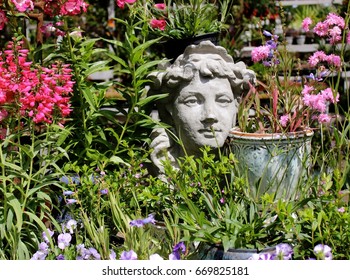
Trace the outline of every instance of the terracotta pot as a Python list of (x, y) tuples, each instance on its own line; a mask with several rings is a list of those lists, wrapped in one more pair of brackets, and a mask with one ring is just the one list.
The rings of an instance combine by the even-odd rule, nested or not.
[(297, 196), (297, 188), (301, 181), (305, 179), (309, 172), (310, 162), (309, 158), (311, 151), (311, 142), (313, 134), (313, 130), (307, 130), (293, 133), (283, 134), (244, 133), (234, 128), (230, 133), (231, 141), (230, 143), (232, 151), (238, 161), (238, 168), (243, 176), (247, 176), (250, 187), (250, 194), (254, 197), (260, 196), (266, 192), (270, 193), (274, 193), (276, 198), (282, 198), (289, 199)]

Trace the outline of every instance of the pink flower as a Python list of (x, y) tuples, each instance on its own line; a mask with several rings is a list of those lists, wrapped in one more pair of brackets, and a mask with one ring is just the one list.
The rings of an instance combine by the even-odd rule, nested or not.
[(322, 22), (318, 22), (314, 28), (313, 30), (315, 34), (316, 34), (321, 37), (327, 36), (328, 32), (328, 30), (329, 26), (326, 24)]
[(331, 102), (334, 103), (338, 102), (339, 100), (339, 93), (337, 94), (335, 98), (334, 97), (333, 92), (331, 88), (326, 88), (328, 89), (323, 90), (320, 92), (326, 100)]
[(324, 61), (327, 57), (327, 56), (324, 51), (316, 51), (313, 55), (309, 57), (308, 62), (310, 66), (315, 67), (319, 62)]
[(350, 44), (350, 31), (347, 35), (346, 39), (346, 43), (349, 44)]
[(86, 3), (82, 0), (68, 0), (68, 1), (64, 3), (61, 7), (60, 12), (61, 15), (68, 15), (72, 16), (80, 14), (82, 11), (85, 12), (87, 11), (88, 4)]
[(152, 19), (150, 22), (151, 27), (155, 29), (159, 29), (163, 31), (165, 28), (167, 23), (166, 22), (164, 19), (159, 19), (161, 20), (156, 19)]
[(335, 26), (329, 30), (330, 42), (332, 44), (334, 44), (341, 41), (342, 37), (341, 36), (342, 31), (341, 30), (338, 26)]
[(341, 207), (337, 209), (338, 212), (343, 213), (345, 212), (345, 208), (343, 207)]
[(166, 8), (166, 4), (164, 3), (157, 3), (159, 4), (156, 4), (153, 6), (157, 9), (161, 10), (165, 10)]
[(305, 84), (303, 89), (301, 93), (303, 94), (301, 95), (306, 95), (312, 93), (314, 91), (314, 87), (313, 86), (309, 86)]
[(324, 60), (325, 61), (332, 65), (336, 67), (341, 67), (341, 60), (340, 56), (332, 54), (331, 54), (327, 56), (326, 56)]
[(306, 18), (302, 21), (302, 29), (306, 32), (308, 32), (310, 30), (309, 27), (312, 23), (312, 22), (311, 18), (308, 17)]
[(321, 123), (329, 123), (331, 121), (331, 117), (327, 114), (320, 114), (318, 117), (318, 121)]
[(136, 2), (136, 0), (116, 0), (116, 3), (119, 8), (123, 9), (125, 7), (125, 3), (132, 4)]
[(270, 52), (270, 48), (267, 46), (260, 46), (255, 48), (254, 48), (251, 53), (252, 61), (254, 62), (258, 62), (264, 60), (268, 58)]
[(6, 26), (5, 25), (8, 21), (8, 20), (4, 11), (0, 9), (0, 30), (4, 30), (2, 29)]
[(336, 25), (340, 27), (342, 29), (344, 29), (345, 25), (345, 19), (338, 15), (333, 13), (329, 13), (327, 16), (325, 21), (323, 22), (326, 24), (330, 26), (331, 25)]
[(284, 115), (280, 117), (280, 122), (282, 126), (282, 127), (286, 127), (289, 120), (289, 116), (288, 115)]
[(17, 10), (20, 12), (24, 12), (28, 9), (29, 10), (33, 10), (34, 8), (34, 6), (33, 1), (29, 0), (11, 0), (14, 5), (15, 5)]

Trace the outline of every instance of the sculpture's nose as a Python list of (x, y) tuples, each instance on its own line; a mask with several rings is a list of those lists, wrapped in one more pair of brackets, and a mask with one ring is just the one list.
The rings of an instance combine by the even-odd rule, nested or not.
[(209, 102), (206, 102), (204, 108), (203, 106), (203, 111), (202, 116), (203, 114), (202, 120), (203, 122), (210, 123), (214, 123), (218, 121), (216, 109), (214, 108), (215, 106)]

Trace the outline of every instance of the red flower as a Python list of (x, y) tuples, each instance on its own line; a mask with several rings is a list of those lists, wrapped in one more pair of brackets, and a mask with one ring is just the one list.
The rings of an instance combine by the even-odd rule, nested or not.
[(166, 21), (163, 19), (152, 19), (150, 22), (151, 27), (155, 29), (159, 29), (163, 31), (165, 29), (166, 25)]

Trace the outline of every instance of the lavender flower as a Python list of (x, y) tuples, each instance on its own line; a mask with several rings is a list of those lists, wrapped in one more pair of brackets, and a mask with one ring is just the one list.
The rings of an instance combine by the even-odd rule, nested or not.
[(255, 253), (257, 254), (253, 254), (249, 259), (250, 260), (274, 260), (274, 254), (266, 253), (259, 253), (261, 254)]
[(65, 256), (62, 254), (58, 254), (60, 255), (56, 256), (56, 260), (65, 260)]
[(143, 219), (139, 219), (133, 220), (128, 224), (131, 226), (141, 227), (145, 225), (146, 224), (150, 223), (155, 224), (154, 214), (150, 214), (147, 218)]
[(110, 252), (109, 259), (112, 260), (116, 260), (116, 255), (115, 251), (111, 249)]
[(67, 233), (61, 233), (58, 237), (57, 241), (58, 245), (59, 248), (63, 250), (70, 245), (70, 242), (72, 238), (71, 234)]
[(75, 229), (77, 228), (77, 221), (73, 219), (70, 219), (64, 227), (64, 229), (70, 230), (68, 231), (72, 234), (73, 234)]
[(67, 199), (67, 205), (70, 205), (75, 203), (78, 201), (75, 199)]
[(68, 196), (72, 195), (73, 193), (74, 195), (74, 192), (69, 190), (65, 191), (63, 191), (63, 195)]
[(45, 253), (41, 251), (37, 251), (32, 257), (31, 260), (45, 260), (47, 255), (46, 253), (45, 255)]
[[(46, 243), (49, 243), (49, 239), (45, 231), (42, 233), (42, 237)], [(50, 237), (52, 237), (54, 233), (54, 231), (52, 231), (48, 228), (47, 227), (47, 231)]]
[(172, 252), (169, 256), (169, 260), (180, 260), (181, 258), (181, 253), (185, 253), (186, 251), (186, 247), (184, 243), (185, 242), (179, 242), (173, 247), (173, 251)]
[(100, 194), (103, 195), (109, 194), (108, 193), (108, 189), (102, 189), (101, 191), (100, 189)]
[(45, 260), (47, 255), (48, 255), (48, 247), (47, 243), (43, 242), (41, 242), (38, 247), (38, 251), (32, 256), (31, 260)]
[(290, 260), (292, 257), (293, 251), (292, 247), (289, 244), (283, 243), (276, 245), (276, 253), (277, 259), (284, 260)]
[(326, 260), (332, 260), (332, 250), (328, 245), (320, 244), (319, 244), (314, 247), (314, 252), (317, 257), (317, 259)]
[(77, 252), (78, 253), (77, 260), (100, 260), (101, 258), (100, 254), (98, 252), (95, 248), (91, 247), (88, 249), (86, 249), (84, 244), (80, 244), (76, 246)]
[(128, 251), (123, 251), (120, 257), (120, 260), (137, 260), (137, 254), (132, 250)]

